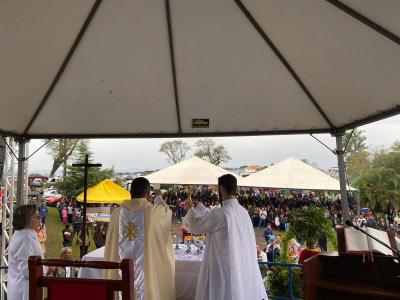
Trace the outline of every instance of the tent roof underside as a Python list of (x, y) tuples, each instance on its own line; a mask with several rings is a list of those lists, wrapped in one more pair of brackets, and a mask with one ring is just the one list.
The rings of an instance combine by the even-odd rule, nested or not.
[(62, 1), (44, 0), (39, 3), (19, 0), (0, 2), (0, 134), (32, 138), (71, 137), (93, 138), (110, 137), (178, 137), (321, 133), (334, 133), (392, 116), (400, 113), (400, 32), (400, 1), (357, 0), (347, 1), (324, 0), (295, 1), (285, 0), (174, 0)]

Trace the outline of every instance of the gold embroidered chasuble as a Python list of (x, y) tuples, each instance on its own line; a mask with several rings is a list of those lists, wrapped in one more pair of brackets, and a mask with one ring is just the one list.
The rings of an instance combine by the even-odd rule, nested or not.
[[(124, 258), (130, 255), (120, 249), (120, 244), (126, 242), (134, 242), (137, 237), (144, 236), (144, 300), (175, 300), (175, 258), (170, 230), (171, 226), (172, 213), (165, 201), (158, 205), (153, 205), (144, 198), (140, 198), (130, 200), (124, 201), (120, 207), (115, 209), (111, 218), (107, 234), (104, 260), (117, 262)], [(136, 224), (132, 217), (132, 222), (124, 222), (124, 228), (120, 228), (120, 218), (122, 213), (125, 219), (127, 213), (133, 216), (136, 214), (143, 214), (144, 218), (143, 225)], [(117, 270), (104, 270), (104, 277), (108, 279), (118, 279), (119, 275)], [(137, 230), (144, 226), (144, 235)], [(138, 296), (139, 299), (143, 297)]]

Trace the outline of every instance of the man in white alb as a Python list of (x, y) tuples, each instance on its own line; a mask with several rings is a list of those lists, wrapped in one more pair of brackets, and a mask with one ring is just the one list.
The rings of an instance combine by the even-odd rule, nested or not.
[[(106, 261), (120, 261), (125, 258), (133, 259), (134, 263), (134, 272), (135, 300), (175, 300), (175, 259), (170, 229), (171, 225), (172, 213), (167, 204), (161, 199), (159, 199), (159, 205), (153, 205), (147, 200), (150, 195), (150, 184), (148, 180), (142, 177), (138, 177), (133, 180), (131, 186), (131, 200), (123, 201), (121, 207), (114, 209), (107, 234), (104, 257)], [(108, 279), (117, 279), (119, 276), (116, 270), (107, 270), (104, 275)]]
[(188, 200), (185, 205), (188, 210), (184, 222), (192, 234), (207, 233), (207, 245), (202, 263), (196, 290), (196, 300), (267, 300), (267, 295), (263, 283), (257, 260), (255, 235), (249, 215), (236, 199), (237, 180), (233, 175), (227, 174), (218, 178), (218, 187), (219, 195), (222, 200), (222, 207), (210, 210), (200, 203), (194, 203)]

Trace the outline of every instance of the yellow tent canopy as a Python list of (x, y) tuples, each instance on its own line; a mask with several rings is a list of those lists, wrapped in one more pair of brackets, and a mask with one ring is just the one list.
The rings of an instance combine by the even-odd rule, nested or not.
[[(108, 179), (106, 179), (96, 185), (92, 187), (87, 189), (87, 203), (120, 203), (131, 198), (130, 192)], [(78, 201), (83, 202), (84, 198), (84, 193), (82, 192), (77, 198)]]

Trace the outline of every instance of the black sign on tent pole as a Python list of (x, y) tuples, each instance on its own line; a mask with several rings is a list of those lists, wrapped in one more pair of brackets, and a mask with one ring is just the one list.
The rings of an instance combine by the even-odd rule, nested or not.
[[(86, 246), (85, 248), (86, 242), (86, 213), (87, 199), (88, 179), (88, 172), (89, 168), (97, 167), (101, 167), (103, 165), (101, 164), (90, 164), (88, 154), (86, 154), (85, 159), (85, 163), (81, 163), (73, 164), (74, 167), (84, 167), (84, 195), (83, 220), (81, 230), (80, 234), (81, 233), (83, 233), (82, 240), (83, 251), (81, 251), (82, 255), (82, 256), (86, 254)], [(78, 240), (79, 238), (79, 232), (78, 234)]]

